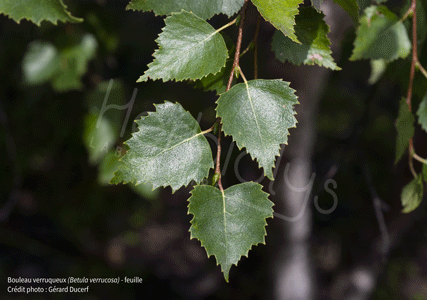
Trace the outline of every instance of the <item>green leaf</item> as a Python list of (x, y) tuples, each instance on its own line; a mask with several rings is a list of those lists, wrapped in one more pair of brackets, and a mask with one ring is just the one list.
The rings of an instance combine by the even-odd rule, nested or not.
[(329, 68), (333, 70), (341, 70), (335, 63), (331, 55), (330, 42), (327, 36), (330, 27), (323, 21), (324, 15), (321, 13), (316, 12), (315, 8), (307, 7), (300, 8), (300, 14), (296, 16), (295, 32), (297, 37), (301, 44), (296, 43), (278, 31), (274, 34), (272, 44), (272, 49), (275, 53), (276, 58), (282, 62), (288, 61), (296, 65), (304, 64), (311, 65), (315, 64)]
[(115, 173), (111, 183), (117, 184), (123, 181), (124, 183), (133, 182), (137, 184), (145, 182), (153, 184), (153, 188), (171, 186), (173, 192), (182, 186), (187, 185), (193, 180), (199, 182), (208, 175), (209, 169), (214, 167), (211, 150), (209, 144), (201, 131), (197, 121), (177, 103), (166, 102), (156, 106), (157, 110), (138, 120), (139, 131), (133, 134), (132, 138), (126, 142), (130, 149), (121, 159), (123, 163)]
[(191, 221), (191, 238), (197, 238), (206, 249), (208, 256), (214, 255), (218, 264), (220, 264), (226, 281), (228, 282), (230, 268), (234, 263), (236, 266), (242, 255), (247, 256), (252, 246), (261, 243), (265, 244), (264, 238), (266, 234), (265, 227), (267, 224), (265, 219), (273, 216), (272, 203), (268, 198), (268, 194), (262, 191), (262, 185), (252, 182), (248, 182), (232, 186), (222, 192), (218, 189), (214, 187), (206, 185), (198, 185), (191, 192), (192, 196), (189, 199), (188, 213), (195, 215)]
[(417, 113), (416, 113), (418, 117), (418, 123), (421, 125), (422, 129), (426, 131), (427, 133), (427, 92), (424, 97), (419, 106)]
[(371, 6), (365, 9), (363, 17), (360, 20), (360, 25), (357, 30), (353, 53), (349, 60), (368, 59), (383, 59), (387, 61), (391, 61), (400, 58), (405, 58), (410, 54), (411, 44), (408, 34), (405, 27), (395, 14), (390, 11), (384, 6)]
[(384, 73), (386, 69), (387, 65), (387, 62), (383, 59), (375, 59), (377, 60), (372, 60), (370, 61), (371, 69), (371, 74), (369, 80), (368, 78), (368, 83), (371, 84), (371, 85), (376, 83), (381, 77)]
[(22, 65), (24, 78), (25, 83), (32, 85), (36, 85), (44, 83), (50, 80), (55, 73), (59, 70), (60, 66), (60, 56), (58, 51), (55, 46), (49, 43), (39, 41), (35, 41), (30, 44), (28, 49), (23, 59)]
[(244, 3), (244, 0), (173, 0), (175, 1), (167, 0), (133, 0), (128, 5), (126, 9), (146, 11), (154, 11), (155, 15), (169, 15), (173, 12), (180, 12), (181, 10), (190, 11), (204, 19), (208, 19), (216, 14), (223, 13), (230, 17), (240, 10)]
[(62, 0), (41, 0), (37, 1), (19, 0), (0, 0), (0, 12), (8, 16), (18, 23), (23, 19), (29, 20), (39, 26), (40, 26), (41, 22), (45, 20), (57, 25), (57, 21), (77, 23), (83, 21), (83, 19), (74, 17), (66, 10), (67, 7)]
[(272, 168), (274, 167), (275, 157), (279, 155), (280, 144), (287, 144), (288, 129), (296, 126), (295, 112), (292, 106), (298, 103), (293, 89), (289, 87), (289, 83), (281, 80), (262, 80), (260, 79), (234, 85), (230, 90), (222, 94), (217, 101), (217, 116), (222, 118), (223, 128), (226, 135), (231, 135), (236, 142), (239, 149), (245, 147), (248, 153), (259, 162), (260, 167), (264, 168), (264, 172), (269, 179), (273, 179), (273, 175)]
[(149, 69), (139, 78), (137, 82), (147, 81), (149, 77), (154, 80), (159, 79), (166, 81), (173, 79), (180, 81), (186, 79), (198, 79), (210, 74), (214, 74), (220, 71), (225, 64), (228, 56), (228, 52), (223, 37), (210, 24), (190, 12), (183, 11), (175, 14), (165, 19), (166, 25), (157, 40), (160, 48), (154, 52), (155, 60), (149, 64)]
[(98, 183), (105, 186), (108, 185), (111, 180), (114, 176), (114, 173), (120, 165), (119, 158), (115, 153), (114, 151), (109, 151), (102, 159), (100, 163), (99, 162), (98, 177)]
[(63, 92), (76, 89), (80, 89), (84, 86), (81, 82), (81, 78), (87, 71), (87, 66), (90, 60), (92, 60), (95, 56), (98, 44), (94, 36), (90, 34), (85, 34), (79, 44), (70, 48), (66, 49), (61, 52), (61, 58), (60, 71), (52, 80), (52, 85), (54, 89), (60, 92)]
[(312, 6), (316, 8), (316, 10), (320, 12), (321, 10), (321, 5), (323, 0), (311, 0)]
[(260, 13), (263, 17), (295, 42), (299, 42), (294, 29), (295, 21), (295, 17), (298, 13), (298, 8), (299, 4), (303, 2), (303, 0), (252, 0), (253, 4), (257, 7)]
[(357, 2), (357, 0), (333, 0), (335, 3), (339, 5), (348, 13), (355, 23), (356, 24), (358, 24), (359, 20), (359, 6)]
[(403, 98), (400, 103), (400, 106), (397, 120), (396, 121), (397, 134), (396, 145), (396, 153), (395, 164), (399, 161), (407, 149), (408, 148), (410, 139), (413, 137), (415, 129), (414, 125), (415, 119), (413, 115), (409, 109), (408, 105)]
[(24, 57), (22, 66), (24, 78), (24, 82), (30, 85), (38, 85), (50, 81), (53, 87), (56, 91), (63, 92), (70, 90), (82, 88), (81, 77), (86, 73), (88, 62), (95, 57), (96, 51), (98, 45), (96, 39), (90, 34), (85, 34), (82, 38), (81, 43), (75, 46), (59, 51), (53, 44), (37, 41), (31, 43), (27, 52)]
[(411, 212), (417, 208), (420, 204), (422, 200), (423, 196), (423, 185), (422, 178), (421, 174), (415, 178), (408, 184), (403, 188), (401, 196), (402, 206), (404, 207), (402, 211), (403, 213), (407, 213)]

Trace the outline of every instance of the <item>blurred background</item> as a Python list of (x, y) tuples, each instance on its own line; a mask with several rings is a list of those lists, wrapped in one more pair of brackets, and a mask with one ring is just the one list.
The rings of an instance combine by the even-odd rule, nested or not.
[[(146, 69), (157, 46), (155, 40), (164, 25), (163, 19), (152, 14), (125, 10), (128, 1), (98, 0), (65, 1), (73, 15), (85, 19), (81, 24), (60, 23), (56, 26), (44, 21), (40, 27), (24, 20), (19, 24), (0, 14), (0, 218), (0, 299), (340, 299), (427, 299), (427, 235), (426, 196), (417, 210), (409, 214), (401, 214), (400, 191), (412, 178), (406, 157), (394, 165), (396, 129), (394, 125), (400, 99), (406, 94), (410, 64), (408, 59), (391, 62), (384, 71), (372, 69), (369, 61), (349, 62), (355, 36), (354, 24), (342, 9), (331, 1), (324, 1), (322, 9), (331, 28), (330, 37), (335, 60), (342, 70), (335, 72), (313, 66), (294, 66), (276, 60), (270, 46), (275, 29), (267, 23), (261, 23), (258, 45), (259, 78), (281, 78), (290, 82), (299, 97), (297, 129), (290, 129), (289, 142), (277, 163), (275, 183), (262, 178), (262, 170), (225, 137), (223, 144), (223, 161), (230, 157), (223, 183), (225, 187), (239, 182), (260, 179), (274, 204), (275, 217), (268, 220), (266, 245), (257, 245), (230, 272), (230, 283), (226, 283), (213, 257), (208, 258), (199, 241), (190, 239), (189, 229), (192, 216), (186, 213), (191, 185), (172, 194), (170, 188), (152, 190), (149, 185), (108, 185), (119, 159), (125, 152), (124, 142), (137, 130), (134, 120), (155, 109), (153, 103), (178, 102), (198, 120), (203, 131), (215, 122), (216, 92), (195, 88), (192, 82), (135, 82)], [(30, 295), (7, 293), (7, 277), (65, 278), (70, 277), (140, 277), (144, 282), (132, 284), (90, 284), (89, 292), (77, 296), (69, 293)], [(250, 4), (245, 23), (243, 49), (251, 42), (256, 27), (257, 10)], [(416, 108), (427, 90), (427, 80), (416, 74), (413, 103)], [(414, 142), (418, 154), (427, 157), (427, 134), (417, 127)], [(242, 56), (241, 66), (249, 80), (253, 78), (253, 51)], [(422, 64), (427, 66), (426, 32), (420, 32), (419, 56)], [(405, 11), (406, 1), (388, 1), (387, 6), (399, 16)], [(224, 32), (225, 39), (233, 45), (238, 29), (234, 26)], [(106, 105), (134, 103), (126, 109), (111, 108), (100, 115), (105, 98)], [(217, 29), (228, 21), (225, 16), (215, 16), (209, 22)], [(362, 10), (371, 1), (359, 1)]]

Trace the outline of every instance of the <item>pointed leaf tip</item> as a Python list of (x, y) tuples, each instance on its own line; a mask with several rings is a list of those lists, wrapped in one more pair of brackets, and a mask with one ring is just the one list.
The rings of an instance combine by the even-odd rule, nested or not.
[(255, 245), (265, 242), (265, 238), (266, 232), (265, 227), (267, 224), (266, 219), (273, 216), (273, 204), (268, 198), (268, 194), (262, 191), (262, 185), (252, 182), (248, 182), (232, 186), (222, 192), (218, 189), (214, 187), (206, 185), (199, 185), (194, 188), (189, 199), (188, 212), (194, 216), (191, 222), (191, 229), (190, 227), (191, 238), (196, 238), (200, 240), (203, 247), (205, 247), (208, 256), (214, 255), (218, 264), (220, 265), (226, 281), (228, 282), (230, 269), (233, 264), (236, 265), (242, 256), (247, 256), (250, 249)]

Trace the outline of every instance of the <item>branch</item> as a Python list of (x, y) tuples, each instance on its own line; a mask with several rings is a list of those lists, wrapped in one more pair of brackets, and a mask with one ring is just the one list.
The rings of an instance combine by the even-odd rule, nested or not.
[[(412, 5), (405, 16), (410, 14), (408, 12), (412, 11), (412, 58), (411, 65), (409, 82), (408, 87), (408, 91), (406, 99), (406, 103), (408, 104), (408, 108), (411, 113), (412, 109), (412, 95), (414, 78), (415, 72), (415, 68), (418, 60), (417, 51), (417, 23), (416, 4), (416, 0), (412, 0)], [(408, 158), (409, 160), (409, 167), (414, 177), (417, 177), (416, 172), (413, 165), (413, 155), (410, 153), (414, 153), (413, 138), (411, 138), (409, 142), (409, 152), (410, 154)]]
[[(243, 27), (246, 9), (248, 4), (248, 0), (246, 0), (240, 12), (241, 16), (239, 27), (236, 49), (234, 57), (233, 65), (228, 82), (227, 86), (226, 91), (230, 90), (232, 83), (235, 69), (239, 66), (239, 61), (242, 41), (243, 31)], [(221, 150), (221, 138), (222, 126), (219, 121), (218, 136), (218, 142), (215, 173), (218, 177), (218, 186), (221, 191), (223, 191), (223, 188), (221, 178), (220, 162)]]

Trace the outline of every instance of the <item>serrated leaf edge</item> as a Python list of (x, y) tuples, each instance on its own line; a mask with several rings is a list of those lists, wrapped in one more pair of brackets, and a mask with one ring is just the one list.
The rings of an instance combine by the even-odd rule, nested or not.
[[(140, 76), (136, 82), (138, 83), (143, 82), (147, 82), (149, 78), (150, 79), (154, 81), (160, 79), (163, 83), (168, 81), (181, 82), (188, 80), (200, 80), (210, 75), (214, 75), (218, 74), (221, 70), (222, 68), (226, 66), (227, 59), (229, 59), (229, 54), (227, 48), (227, 56), (224, 63), (219, 69), (218, 72), (205, 74), (204, 76), (196, 78), (183, 78), (182, 80), (178, 80), (175, 78), (164, 80), (164, 78), (159, 78), (153, 79), (147, 75), (147, 79), (142, 79), (150, 68), (150, 66), (154, 63), (156, 58), (156, 54), (160, 51), (162, 47), (159, 44), (159, 40), (160, 36), (164, 31), (163, 29), (166, 28), (167, 24), (165, 22), (165, 26), (162, 29), (162, 31), (159, 35), (158, 37), (155, 41), (159, 47), (160, 48), (156, 49), (152, 55), (152, 57), (155, 57), (153, 61), (147, 65), (148, 69), (144, 72), (144, 74)], [(207, 21), (201, 18), (197, 15), (192, 12), (189, 12), (183, 9), (182, 8), (181, 12), (172, 12), (172, 14), (165, 19), (165, 21), (173, 15), (182, 13), (183, 12), (191, 13), (192, 14), (198, 18), (206, 22)], [(220, 30), (215, 28), (214, 27), (215, 31), (209, 38), (215, 35), (220, 33)], [(211, 26), (209, 23), (208, 24)]]
[[(290, 38), (295, 42), (299, 44), (301, 44), (301, 43), (296, 36), (294, 27), (295, 27), (296, 24), (295, 19), (296, 15), (299, 15), (299, 11), (297, 7), (297, 13), (294, 15), (293, 20), (293, 26), (292, 33), (289, 35), (285, 34), (282, 30), (273, 23), (266, 18), (263, 13), (259, 10), (258, 6), (254, 4), (256, 7), (259, 13), (264, 19), (266, 21), (272, 25), (278, 30), (280, 31), (286, 36)], [(301, 0), (299, 5), (297, 6), (299, 7), (303, 1), (304, 0)]]
[[(123, 169), (123, 165), (120, 165), (117, 170), (113, 173), (113, 178), (111, 179), (109, 183), (117, 185), (121, 183), (124, 185), (125, 184), (131, 183), (135, 183), (135, 187), (141, 184), (151, 184), (152, 186), (151, 192), (152, 191), (160, 187), (165, 188), (169, 186), (171, 187), (172, 191), (172, 193), (176, 193), (175, 192), (183, 187), (188, 188), (186, 187), (190, 186), (192, 181), (196, 182), (197, 185), (199, 183), (194, 180), (195, 179), (188, 181), (190, 182), (186, 185), (184, 184), (175, 189), (172, 186), (168, 185), (157, 185), (151, 182), (145, 181), (138, 182), (134, 180), (131, 180), (127, 181), (123, 180), (116, 182), (112, 182), (115, 177), (117, 172), (122, 169)], [(156, 111), (150, 111), (146, 116), (142, 116), (139, 120), (134, 120), (135, 123), (155, 113), (157, 113), (157, 109)], [(207, 174), (199, 181), (201, 182), (206, 178), (209, 176), (209, 171), (214, 168), (213, 164), (213, 160), (212, 163), (212, 167), (211, 167), (207, 170)], [(166, 100), (164, 103), (155, 104), (157, 103), (152, 104), (156, 107), (159, 105), (163, 104), (168, 102), (174, 104), (180, 104), (179, 102), (175, 102), (175, 103)], [(140, 132), (139, 125), (138, 127), (138, 131), (134, 132), (131, 133), (131, 138), (133, 138), (136, 133)], [(200, 135), (204, 135), (203, 131), (201, 131), (201, 132), (192, 137), (191, 139)], [(117, 160), (123, 163), (122, 159), (126, 154), (121, 157)], [(122, 143), (124, 144), (130, 148), (130, 147), (126, 142), (128, 141), (126, 141)], [(191, 113), (183, 108), (185, 112), (189, 113), (191, 116)], [(189, 140), (188, 138), (186, 141)]]
[(23, 20), (26, 20), (40, 27), (42, 22), (45, 21), (49, 22), (55, 25), (58, 25), (58, 21), (65, 23), (67, 22), (74, 23), (79, 23), (84, 21), (84, 19), (82, 18), (74, 17), (71, 13), (71, 12), (67, 10), (68, 6), (63, 3), (63, 0), (59, 0), (59, 1), (63, 8), (65, 13), (66, 13), (71, 20), (65, 21), (60, 20), (58, 19), (54, 21), (53, 21), (46, 19), (42, 19), (37, 22), (36, 22), (32, 20), (28, 17), (23, 17), (19, 18), (16, 20), (7, 14), (3, 12), (0, 12), (0, 15), (4, 15), (5, 16), (18, 24)]
[[(249, 253), (255, 245), (256, 246), (262, 244), (262, 245), (266, 245), (265, 238), (267, 234), (266, 229), (267, 224), (268, 226), (267, 219), (271, 218), (272, 220), (274, 217), (274, 211), (272, 208), (275, 204), (268, 197), (271, 195), (267, 193), (262, 190), (262, 186), (258, 183), (261, 192), (267, 195), (268, 200), (273, 204), (271, 208), (273, 210), (272, 215), (262, 219), (264, 219), (263, 231), (264, 229), (263, 240), (263, 241), (255, 244), (251, 244), (249, 249), (247, 250), (245, 254), (241, 255), (239, 259), (236, 263), (232, 263), (230, 267), (230, 271), (231, 270), (231, 266), (235, 265), (237, 267), (238, 263), (240, 262), (242, 257), (244, 256), (248, 258)], [(187, 200), (189, 203), (187, 206), (187, 215), (193, 214), (193, 217), (190, 222), (191, 226), (188, 232), (190, 232), (190, 239), (196, 239), (200, 241), (201, 245), (205, 250), (208, 258), (209, 258), (214, 255), (216, 263), (216, 266), (220, 266), (226, 280), (228, 283), (229, 274), (226, 275), (223, 271), (222, 267), (219, 263), (217, 258), (215, 254), (210, 254), (208, 250), (204, 244), (203, 241), (198, 238), (193, 236), (191, 230), (192, 225), (193, 227), (193, 220), (195, 219), (195, 215), (189, 211), (190, 207), (189, 208), (190, 204), (189, 200), (193, 195), (192, 191), (190, 191), (191, 195)], [(243, 185), (252, 183), (256, 183), (252, 181), (248, 181), (250, 182), (246, 182), (238, 184), (239, 185)], [(224, 191), (222, 191), (223, 199), (224, 197)], [(199, 185), (202, 186), (204, 185)]]
[[(259, 169), (263, 169), (264, 173), (265, 176), (271, 180), (274, 181), (274, 171), (273, 173), (272, 171), (273, 175), (271, 178), (266, 174), (266, 170), (262, 167), (259, 164), (259, 162), (257, 158), (252, 156), (252, 155), (249, 151), (245, 151), (250, 155), (252, 161), (256, 161), (259, 167)], [(246, 145), (241, 145), (243, 146), (238, 145), (241, 144), (236, 140), (235, 139), (233, 135), (226, 134), (224, 130), (223, 131), (225, 136), (231, 136), (233, 141), (237, 144), (236, 145), (240, 151), (244, 148), (246, 148)], [(287, 136), (287, 139), (290, 134), (289, 129), (296, 128), (296, 123), (297, 125), (298, 121), (295, 116), (297, 115), (297, 113), (294, 109), (293, 119), (294, 117), (295, 122), (295, 126), (290, 127), (286, 129), (287, 133), (286, 138)], [(284, 143), (280, 143), (278, 147), (277, 154), (273, 157), (275, 157), (274, 162), (280, 155), (281, 144), (282, 145), (288, 145), (288, 140)], [(280, 79), (273, 79), (271, 80), (279, 81), (287, 83), (289, 88), (290, 88), (289, 83)], [(223, 125), (222, 119), (217, 113), (216, 116), (221, 118), (221, 123)], [(291, 88), (294, 92), (294, 95), (298, 98), (297, 94), (296, 96), (295, 94), (295, 90)], [(296, 105), (301, 104), (297, 101), (294, 105)], [(272, 168), (272, 170), (274, 170), (276, 166), (275, 167), (275, 163)]]
[[(169, 16), (174, 13), (180, 13), (178, 12), (171, 12), (171, 14), (156, 14), (158, 13), (154, 12), (154, 9), (149, 10), (145, 10), (133, 8), (131, 7), (133, 1), (131, 0), (131, 2), (127, 5), (125, 9), (127, 10), (138, 11), (146, 12), (150, 12), (154, 13), (155, 16)], [(222, 14), (225, 15), (230, 18), (238, 12), (241, 8), (238, 9), (238, 10), (229, 15), (229, 14), (221, 12), (217, 13), (216, 13), (212, 16), (206, 19), (210, 19), (213, 17), (213, 16)], [(194, 15), (198, 16), (198, 15), (192, 12)], [(204, 20), (206, 20), (205, 19), (201, 18)], [(182, 10), (184, 10), (183, 8)]]

